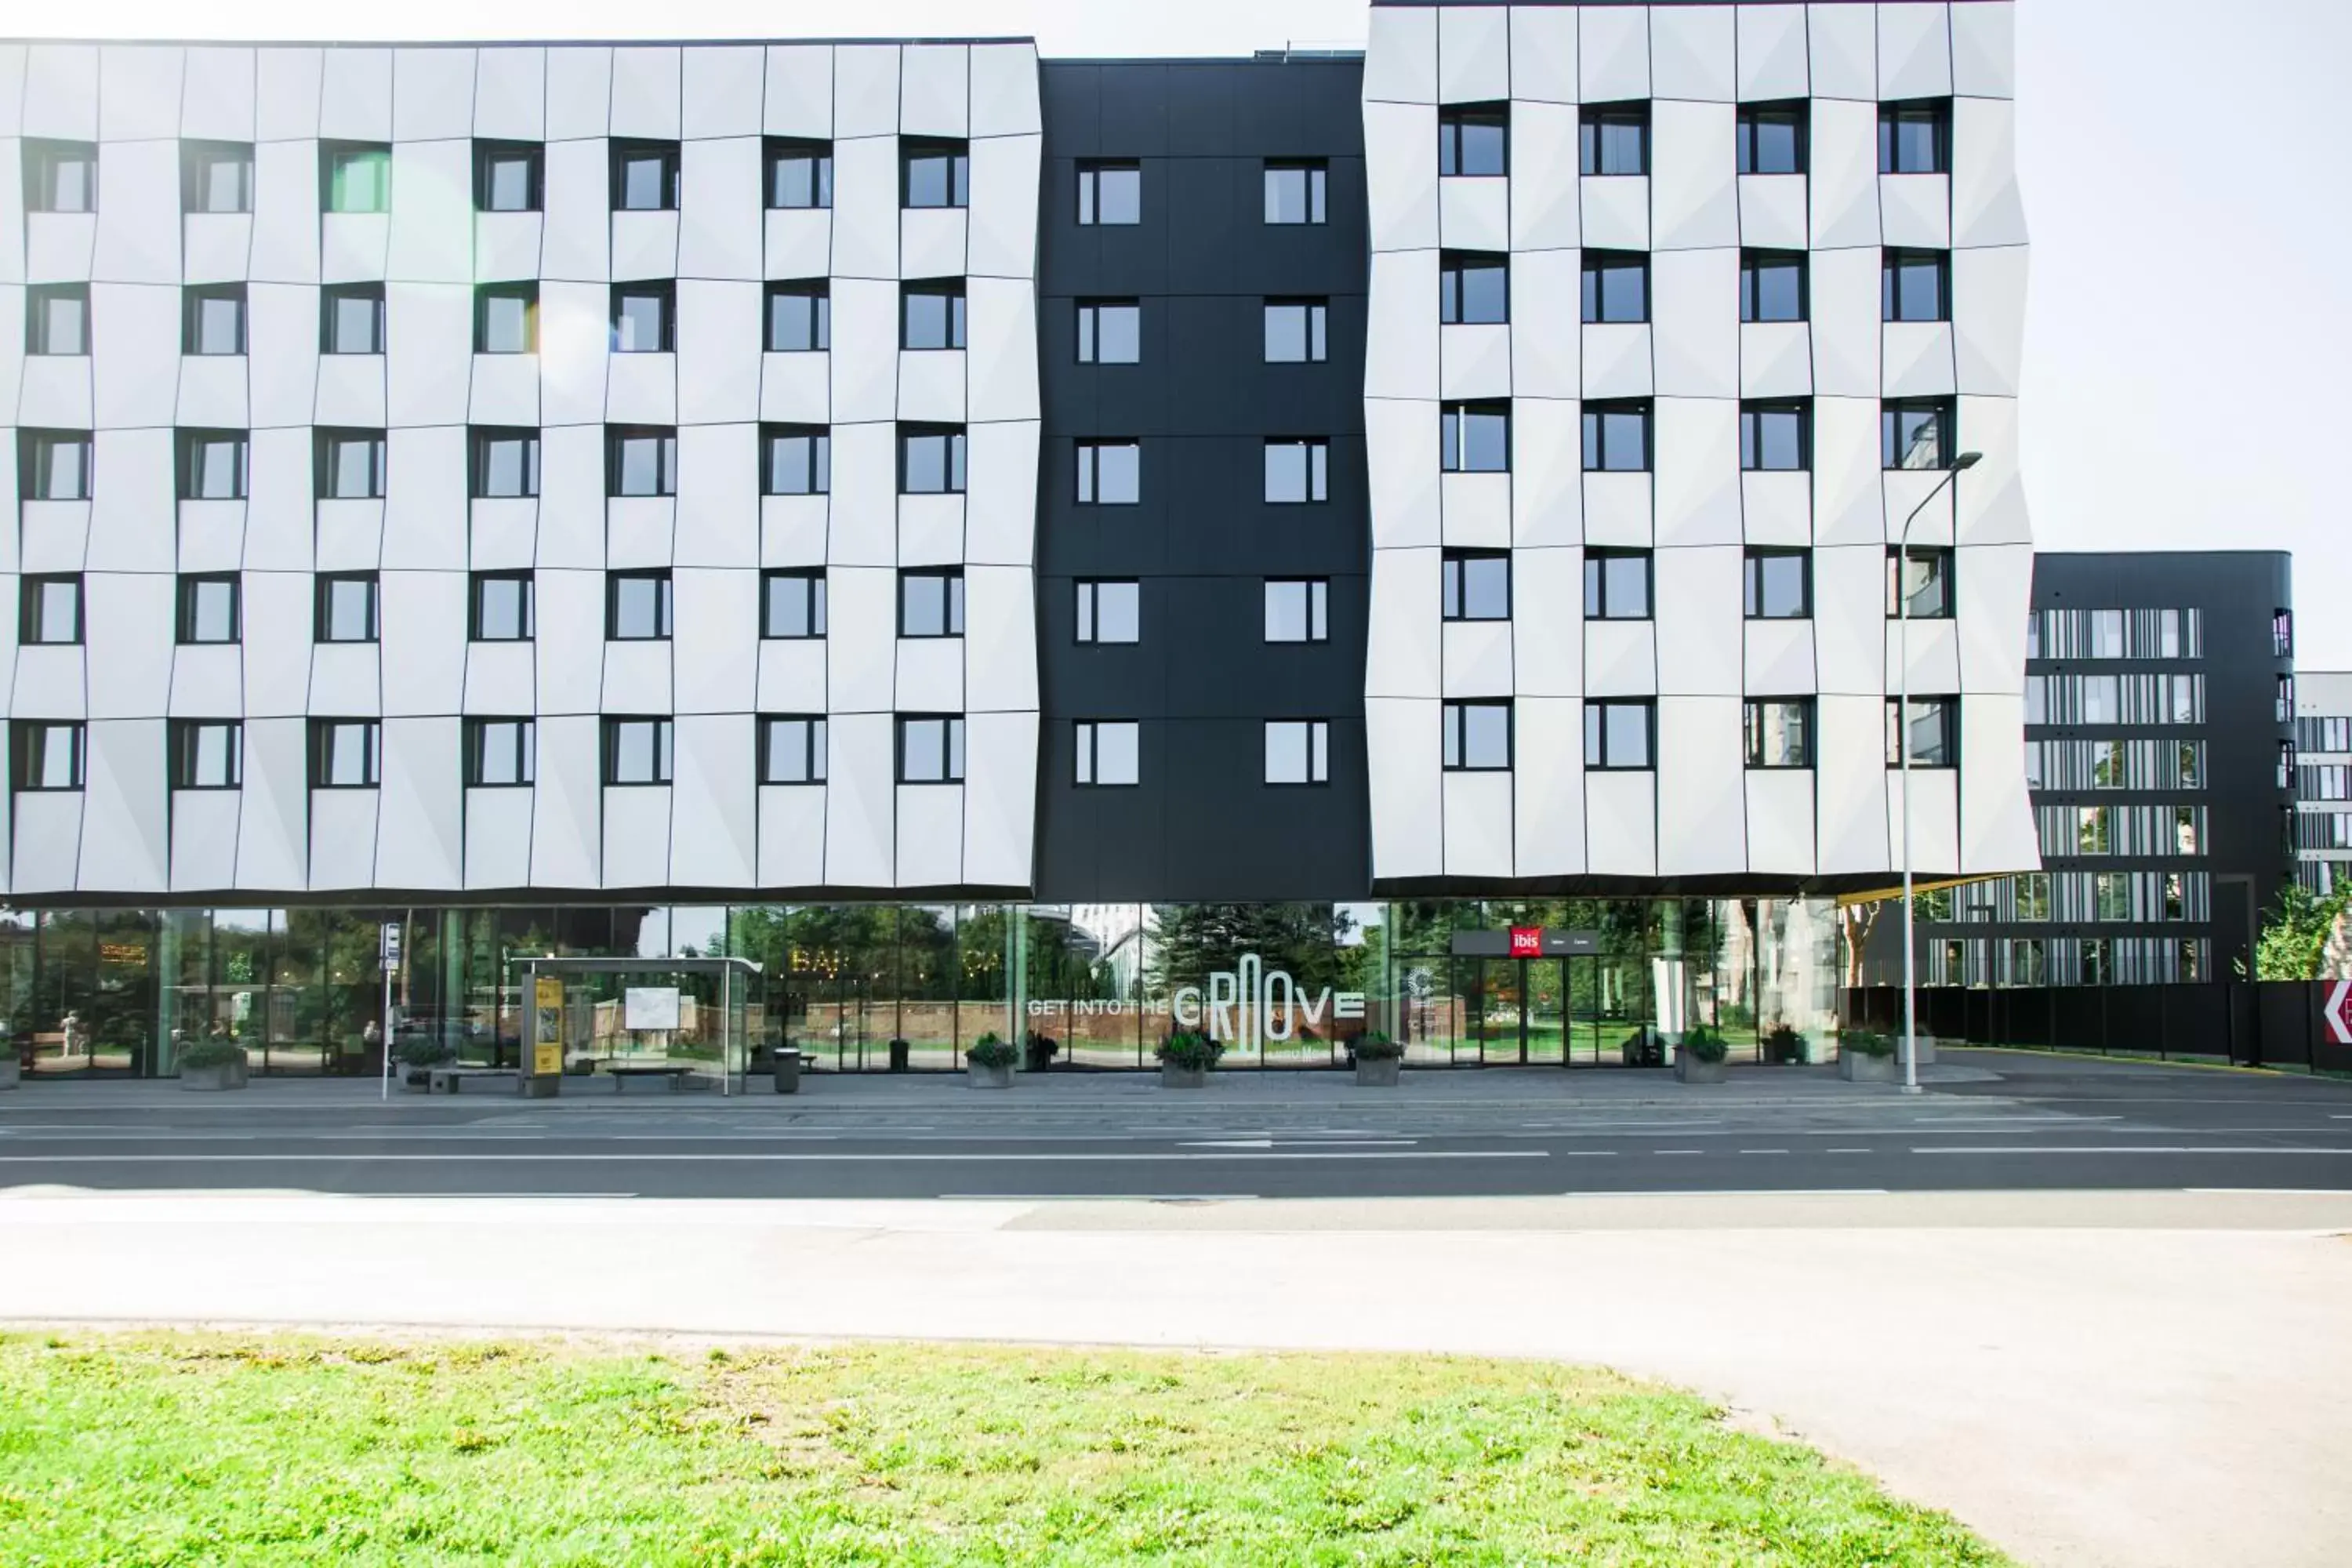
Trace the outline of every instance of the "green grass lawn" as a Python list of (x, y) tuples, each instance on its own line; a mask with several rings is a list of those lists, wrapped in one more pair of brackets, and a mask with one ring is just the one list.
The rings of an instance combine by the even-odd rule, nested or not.
[(1701, 1400), (1589, 1369), (1430, 1357), (1148, 1353), (899, 1345), (665, 1354), (609, 1346), (357, 1342), (299, 1337), (113, 1336), (0, 1336), (0, 1563), (14, 1568), (165, 1564), (653, 1564), (1042, 1563), (1325, 1563), (1937, 1564), (2004, 1561), (1946, 1516), (1901, 1503), (1808, 1448), (1731, 1431)]

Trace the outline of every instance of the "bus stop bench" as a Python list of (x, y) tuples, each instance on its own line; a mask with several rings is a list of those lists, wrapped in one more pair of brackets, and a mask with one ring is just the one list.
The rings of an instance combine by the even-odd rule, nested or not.
[(614, 1093), (625, 1093), (630, 1079), (663, 1079), (671, 1091), (682, 1089), (689, 1070), (681, 1067), (645, 1065), (614, 1065), (604, 1068), (604, 1074), (613, 1079)]
[(428, 1093), (456, 1094), (468, 1090), (478, 1093), (503, 1091), (511, 1094), (517, 1090), (520, 1075), (516, 1070), (476, 1068), (436, 1067), (428, 1070)]

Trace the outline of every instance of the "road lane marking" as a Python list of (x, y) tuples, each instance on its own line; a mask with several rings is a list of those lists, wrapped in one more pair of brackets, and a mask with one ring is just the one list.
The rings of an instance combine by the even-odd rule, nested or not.
[(1655, 1149), (1651, 1152), (1654, 1155), (1696, 1156), (1704, 1154), (1705, 1151), (1698, 1149)]
[(1873, 1152), (1872, 1149), (1865, 1147), (1833, 1147), (1822, 1152), (1832, 1154), (1865, 1154)]
[(2025, 1155), (2064, 1154), (2216, 1154), (2244, 1155), (2352, 1155), (2352, 1148), (2318, 1148), (2296, 1146), (2073, 1145), (2065, 1146), (1918, 1146), (1909, 1152), (1923, 1154), (1953, 1153)]
[(1743, 1155), (1785, 1155), (1790, 1152), (1784, 1148), (1755, 1148), (1753, 1149), (1742, 1149), (1738, 1152)]
[(1264, 1150), (1186, 1152), (843, 1152), (806, 1153), (765, 1152), (414, 1153), (376, 1152), (151, 1154), (0, 1155), (3, 1164), (131, 1163), (1099, 1163), (1405, 1160), (1493, 1160), (1549, 1158), (1548, 1150)]

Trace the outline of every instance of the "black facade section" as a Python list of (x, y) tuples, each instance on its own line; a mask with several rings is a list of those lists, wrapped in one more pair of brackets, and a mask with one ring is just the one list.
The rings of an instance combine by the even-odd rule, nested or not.
[[(1045, 901), (1350, 900), (1369, 895), (1370, 850), (1362, 699), (1370, 563), (1362, 394), (1369, 252), (1358, 58), (1042, 64), (1045, 132), (1039, 300), (1044, 408), (1038, 574), (1042, 726), (1037, 898)], [(1305, 784), (1265, 784), (1268, 720), (1319, 721), (1328, 725), (1327, 780)], [(1328, 580), (1327, 637), (1317, 642), (1265, 641), (1266, 579)], [(1282, 505), (1265, 500), (1269, 437), (1327, 440), (1326, 500)], [(1139, 640), (1120, 645), (1077, 641), (1078, 585), (1096, 581), (1139, 584)], [(1135, 784), (1077, 784), (1076, 724), (1129, 721), (1139, 725)], [(1080, 502), (1079, 443), (1139, 441), (1140, 492), (1133, 505)], [(1081, 302), (1136, 301), (1140, 349), (1132, 363), (1079, 363)], [(1267, 163), (1313, 163), (1323, 169), (1322, 222), (1268, 224), (1265, 183)], [(1267, 301), (1325, 302), (1320, 360), (1266, 363)], [(1110, 163), (1140, 170), (1139, 222), (1080, 223), (1080, 172)]]

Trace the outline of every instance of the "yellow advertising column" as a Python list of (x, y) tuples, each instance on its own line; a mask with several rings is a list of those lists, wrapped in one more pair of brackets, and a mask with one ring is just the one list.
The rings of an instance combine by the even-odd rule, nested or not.
[(534, 970), (530, 984), (530, 1012), (520, 1082), (522, 1095), (529, 1098), (551, 1098), (559, 1095), (563, 1068), (562, 1040), (564, 985), (561, 977), (538, 975)]

